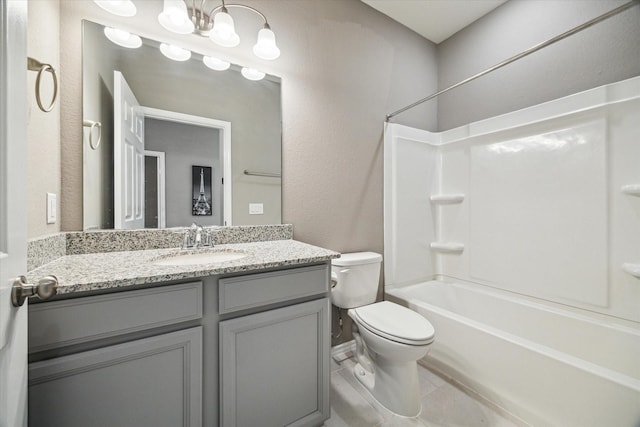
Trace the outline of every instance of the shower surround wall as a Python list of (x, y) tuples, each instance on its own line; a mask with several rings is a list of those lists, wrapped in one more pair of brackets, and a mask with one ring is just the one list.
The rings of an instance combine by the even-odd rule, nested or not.
[[(385, 135), (385, 289), (390, 299), (398, 299), (435, 322), (438, 335), (427, 360), (534, 425), (634, 425), (640, 417), (640, 297), (640, 144), (640, 77), (627, 80), (440, 133), (433, 133), (388, 123)], [(496, 343), (495, 335), (523, 345), (508, 351)], [(597, 357), (590, 347), (605, 348), (610, 356)], [(489, 297), (511, 303), (489, 303)], [(484, 331), (486, 339), (468, 331)], [(538, 362), (540, 353), (550, 357)], [(415, 288), (431, 289), (432, 295)], [(563, 330), (561, 324), (575, 325)]]

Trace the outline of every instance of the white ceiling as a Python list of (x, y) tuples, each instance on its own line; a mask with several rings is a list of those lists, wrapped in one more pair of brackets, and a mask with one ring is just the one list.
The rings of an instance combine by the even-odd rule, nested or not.
[(439, 43), (507, 1), (508, 0), (361, 0), (365, 3), (435, 43)]

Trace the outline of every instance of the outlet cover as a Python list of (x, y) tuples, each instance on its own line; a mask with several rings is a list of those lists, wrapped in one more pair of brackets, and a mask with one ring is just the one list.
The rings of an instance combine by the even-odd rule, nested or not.
[(262, 203), (250, 203), (249, 206), (249, 214), (252, 215), (260, 215), (264, 214), (264, 210), (263, 205)]

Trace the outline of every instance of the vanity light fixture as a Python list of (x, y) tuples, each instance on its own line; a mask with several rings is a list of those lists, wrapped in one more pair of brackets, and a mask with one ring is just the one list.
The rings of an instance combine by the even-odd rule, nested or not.
[(220, 59), (214, 57), (208, 56), (203, 56), (203, 63), (209, 68), (218, 71), (222, 71), (226, 70), (230, 68), (230, 62), (224, 61)]
[[(157, 18), (164, 28), (175, 33), (182, 34), (193, 33), (210, 38), (215, 43), (224, 47), (236, 47), (240, 42), (240, 38), (236, 32), (233, 19), (229, 13), (227, 8), (241, 8), (259, 15), (264, 21), (263, 28), (258, 32), (257, 41), (253, 48), (254, 54), (261, 59), (272, 60), (280, 57), (280, 49), (276, 46), (275, 36), (269, 24), (265, 15), (253, 7), (240, 4), (227, 4), (222, 0), (222, 4), (212, 8), (208, 0), (201, 0), (198, 7), (195, 0), (185, 2), (184, 0), (164, 0), (164, 9)], [(207, 4), (210, 9), (207, 12)]]
[(186, 4), (181, 0), (164, 0), (164, 4), (163, 11), (159, 14), (158, 19), (159, 23), (167, 30), (178, 34), (189, 34), (193, 32), (195, 28), (194, 24), (188, 16)]
[(280, 50), (277, 46), (275, 40), (275, 35), (266, 22), (263, 29), (258, 32), (258, 36), (257, 43), (253, 47), (253, 51), (256, 56), (262, 59), (269, 60), (274, 60), (280, 56)]
[(261, 80), (265, 77), (265, 73), (255, 69), (246, 67), (241, 68), (241, 73), (247, 80), (257, 81)]
[(113, 43), (122, 47), (134, 49), (134, 48), (138, 48), (142, 45), (142, 41), (140, 37), (134, 34), (132, 34), (126, 31), (110, 27), (105, 27), (104, 32), (105, 36)]
[(223, 6), (214, 16), (212, 29), (210, 30), (209, 37), (214, 43), (224, 47), (234, 47), (238, 45), (240, 41), (239, 35), (235, 32), (235, 27), (234, 22), (226, 7)]
[(188, 61), (191, 57), (191, 51), (188, 50), (175, 45), (164, 43), (160, 43), (160, 50), (164, 56), (172, 60), (177, 61)]
[(135, 15), (137, 11), (135, 4), (130, 0), (93, 0), (97, 5), (103, 9), (113, 14), (120, 16), (127, 17), (131, 17)]

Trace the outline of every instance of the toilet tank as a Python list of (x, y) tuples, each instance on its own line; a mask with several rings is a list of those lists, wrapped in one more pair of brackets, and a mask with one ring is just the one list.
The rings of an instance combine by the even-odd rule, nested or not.
[(382, 255), (372, 252), (358, 252), (352, 253), (342, 254), (340, 258), (332, 259), (332, 279), (338, 282), (331, 288), (331, 295), (332, 303), (337, 306), (343, 308), (352, 308), (374, 303), (377, 296)]

